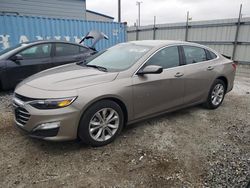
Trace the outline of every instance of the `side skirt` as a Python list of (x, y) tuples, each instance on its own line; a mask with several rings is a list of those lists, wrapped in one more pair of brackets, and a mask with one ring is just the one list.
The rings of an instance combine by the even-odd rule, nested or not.
[(179, 107), (175, 108), (167, 109), (169, 110), (164, 111), (149, 115), (142, 117), (137, 119), (131, 120), (128, 122), (127, 121), (127, 125), (129, 125), (139, 122), (149, 119), (165, 114), (176, 111), (182, 109), (183, 109), (194, 106), (204, 103), (204, 101), (200, 101), (193, 103)]

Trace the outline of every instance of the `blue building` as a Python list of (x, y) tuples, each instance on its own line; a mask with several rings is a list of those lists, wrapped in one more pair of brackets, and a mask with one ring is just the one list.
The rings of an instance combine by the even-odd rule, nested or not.
[(78, 19), (82, 20), (95, 21), (102, 21), (109, 22), (114, 20), (114, 18), (110, 16), (99, 13), (89, 10), (86, 9), (86, 0), (0, 0), (0, 14), (6, 14), (32, 16), (36, 16), (56, 18)]

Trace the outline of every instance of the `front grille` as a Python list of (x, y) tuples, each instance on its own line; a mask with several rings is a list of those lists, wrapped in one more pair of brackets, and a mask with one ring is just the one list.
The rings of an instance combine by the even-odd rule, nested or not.
[(18, 124), (22, 126), (24, 126), (28, 121), (30, 117), (30, 115), (28, 111), (22, 107), (17, 104), (18, 103), (13, 102), (14, 109), (15, 119)]

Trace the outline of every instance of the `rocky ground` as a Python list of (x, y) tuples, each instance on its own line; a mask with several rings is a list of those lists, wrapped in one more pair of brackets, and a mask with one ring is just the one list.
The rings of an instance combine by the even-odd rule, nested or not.
[(234, 90), (227, 95), (222, 106), (215, 110), (207, 110), (200, 106), (192, 107), (128, 126), (121, 134), (116, 141), (104, 147), (96, 148), (85, 146), (76, 141), (59, 143), (48, 142), (29, 138), (18, 131), (14, 126), (11, 105), (11, 92), (5, 93), (0, 93), (0, 187), (242, 187), (246, 187), (250, 179), (250, 76), (237, 74)]

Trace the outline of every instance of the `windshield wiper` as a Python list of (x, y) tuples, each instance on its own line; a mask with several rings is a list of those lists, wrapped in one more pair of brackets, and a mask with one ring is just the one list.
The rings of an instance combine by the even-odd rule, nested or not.
[(107, 68), (101, 66), (93, 65), (86, 64), (87, 62), (87, 60), (83, 60), (83, 61), (78, 62), (75, 64), (80, 65), (82, 64), (87, 67), (92, 67), (102, 71), (107, 72)]
[(87, 62), (87, 60), (83, 60), (83, 61), (76, 62), (77, 65), (80, 65)]
[(91, 67), (92, 67), (102, 71), (107, 72), (107, 68), (101, 66), (95, 65), (91, 65), (87, 64), (84, 66)]

